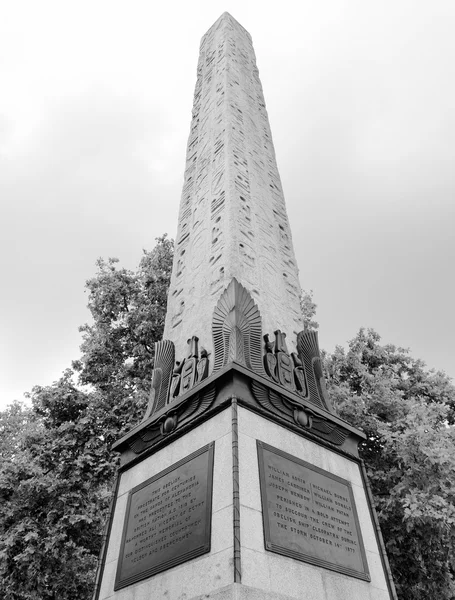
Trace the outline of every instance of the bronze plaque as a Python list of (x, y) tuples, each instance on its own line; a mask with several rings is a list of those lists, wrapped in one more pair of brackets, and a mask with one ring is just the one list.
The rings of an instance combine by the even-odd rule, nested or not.
[(370, 581), (369, 572), (352, 490), (350, 482), (259, 441), (257, 441), (264, 533), (266, 549), (290, 557), (365, 580)]
[(213, 442), (132, 489), (129, 493), (114, 591), (210, 551), (211, 513), (214, 445)]

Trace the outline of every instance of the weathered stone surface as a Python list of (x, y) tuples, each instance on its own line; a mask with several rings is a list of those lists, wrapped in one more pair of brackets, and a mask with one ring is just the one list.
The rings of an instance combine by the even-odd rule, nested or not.
[(164, 338), (175, 342), (176, 357), (184, 356), (188, 339), (197, 334), (202, 345), (208, 349), (212, 347), (211, 316), (219, 297), (234, 277), (249, 290), (261, 313), (264, 332), (279, 330), (287, 332), (289, 346), (293, 350), (296, 331), (303, 329), (299, 303), (300, 286), (284, 199), (261, 85), (250, 35), (235, 19), (225, 12), (202, 38), (184, 182)]

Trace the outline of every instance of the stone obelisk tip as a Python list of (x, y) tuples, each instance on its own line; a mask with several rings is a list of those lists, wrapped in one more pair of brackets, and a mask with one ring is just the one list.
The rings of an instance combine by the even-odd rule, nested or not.
[(251, 36), (249, 33), (229, 12), (225, 11), (220, 16), (213, 24), (209, 29), (202, 39), (204, 39), (212, 30), (216, 30), (224, 23), (232, 23), (238, 28), (244, 31), (251, 40)]

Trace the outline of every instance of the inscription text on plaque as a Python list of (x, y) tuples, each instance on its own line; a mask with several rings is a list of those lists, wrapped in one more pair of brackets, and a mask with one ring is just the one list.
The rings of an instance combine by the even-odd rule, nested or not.
[(114, 590), (120, 589), (138, 581), (210, 551), (211, 514), (214, 445), (213, 442), (132, 489), (129, 494)]
[(345, 480), (266, 444), (257, 441), (265, 544), (267, 550), (320, 566), (365, 580), (370, 581), (369, 572), (352, 491), (351, 484)]

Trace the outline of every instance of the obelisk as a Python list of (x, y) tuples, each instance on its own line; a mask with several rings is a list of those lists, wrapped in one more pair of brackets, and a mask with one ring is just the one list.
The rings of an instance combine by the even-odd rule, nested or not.
[(201, 42), (183, 189), (181, 200), (173, 270), (169, 294), (164, 338), (174, 342), (177, 356), (184, 356), (188, 339), (197, 332), (201, 346), (211, 347), (211, 315), (221, 293), (234, 277), (249, 290), (261, 313), (264, 333), (280, 329), (292, 340), (303, 327), (299, 298), (301, 293), (290, 228), (262, 89), (250, 34), (233, 18), (225, 12), (209, 30)]
[(265, 105), (250, 35), (227, 13), (223, 14), (202, 39), (164, 339), (156, 343), (150, 399), (143, 421), (112, 446), (120, 455), (120, 464), (93, 600), (345, 600), (397, 600), (358, 445), (366, 436), (336, 415), (326, 390), (316, 332), (302, 330), (298, 274)]

